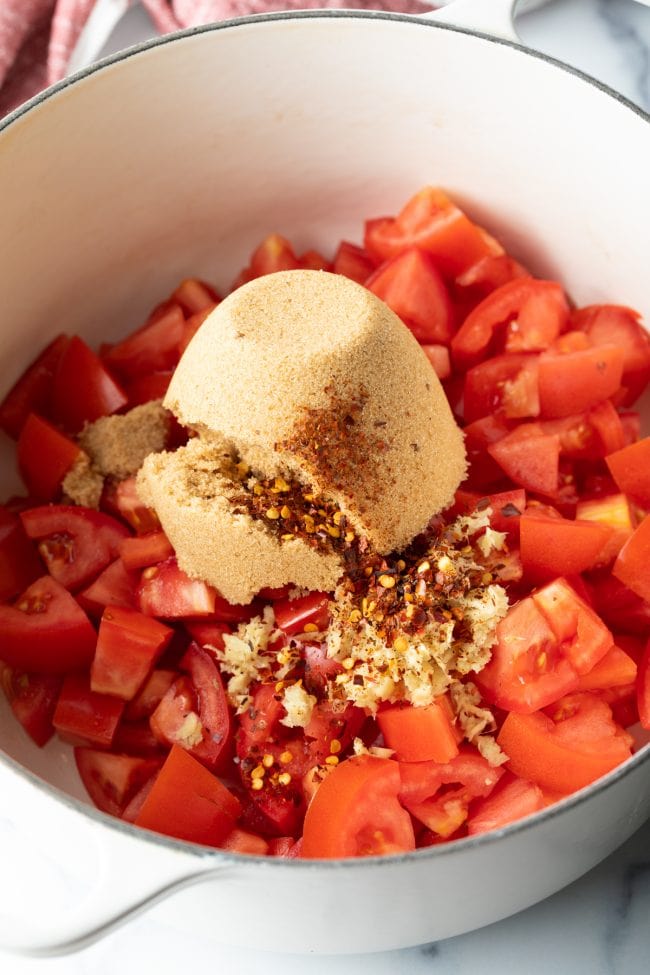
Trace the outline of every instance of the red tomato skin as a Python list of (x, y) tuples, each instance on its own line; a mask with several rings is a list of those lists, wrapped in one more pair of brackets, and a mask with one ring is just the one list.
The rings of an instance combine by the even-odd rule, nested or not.
[(399, 760), (407, 762), (418, 762), (432, 760), (443, 764), (449, 762), (458, 755), (458, 747), (455, 734), (446, 710), (439, 702), (435, 701), (426, 707), (417, 707), (396, 705), (383, 708), (377, 713), (377, 722), (388, 747), (394, 749)]
[(144, 718), (149, 718), (156, 708), (169, 688), (179, 675), (177, 671), (162, 668), (153, 670), (138, 693), (126, 706), (124, 713), (125, 721), (134, 722)]
[(612, 396), (620, 388), (623, 369), (624, 352), (620, 347), (613, 345), (604, 345), (563, 355), (544, 353), (540, 356), (538, 376), (540, 412), (543, 417), (549, 418), (562, 417), (582, 412)]
[(0, 663), (0, 681), (11, 707), (13, 714), (38, 747), (43, 747), (50, 739), (54, 733), (52, 719), (62, 683), (62, 677), (54, 675), (36, 675), (17, 671), (5, 664)]
[(650, 341), (646, 332), (641, 323), (639, 313), (623, 306), (607, 305), (595, 305), (583, 308), (573, 312), (572, 317), (573, 326), (584, 331), (592, 343), (596, 346), (613, 343), (624, 349), (623, 374), (622, 381), (625, 388), (625, 392), (620, 405), (629, 406), (636, 401), (645, 388), (650, 378)]
[(559, 576), (576, 575), (601, 563), (606, 548), (614, 533), (614, 529), (609, 526), (592, 521), (571, 520), (563, 518), (552, 518), (538, 512), (532, 507), (520, 518), (520, 554), (525, 576), (532, 582), (537, 583), (550, 580)]
[(453, 311), (446, 285), (430, 257), (423, 251), (412, 248), (383, 264), (366, 280), (365, 286), (388, 305), (408, 327), (419, 342), (447, 344), (451, 338), (453, 326)]
[(497, 441), (488, 445), (487, 451), (509, 477), (519, 486), (527, 490), (552, 497), (558, 491), (560, 440), (558, 434), (547, 434), (536, 424), (523, 424)]
[(21, 520), (28, 537), (38, 542), (38, 549), (52, 577), (70, 590), (77, 590), (94, 578), (112, 561), (117, 557), (122, 540), (128, 536), (128, 530), (116, 520), (107, 515), (90, 509), (72, 505), (51, 505), (31, 509), (21, 513)]
[(328, 775), (319, 787), (307, 810), (304, 823), (302, 856), (306, 858), (332, 858), (371, 855), (378, 853), (405, 852), (415, 848), (415, 839), (409, 815), (400, 805), (397, 797), (401, 786), (398, 764), (389, 760), (360, 756), (345, 760)]
[(44, 576), (34, 582), (12, 606), (0, 605), (0, 659), (20, 670), (42, 674), (60, 674), (88, 666), (94, 654), (96, 634), (88, 618), (71, 595), (62, 586), (49, 576)]
[(360, 284), (364, 284), (377, 267), (377, 262), (363, 248), (343, 240), (339, 245), (333, 263), (333, 272), (343, 275)]
[(469, 369), (465, 375), (464, 386), (464, 418), (467, 423), (471, 423), (502, 409), (504, 417), (508, 419), (518, 419), (526, 417), (536, 417), (539, 413), (539, 401), (537, 377), (538, 355), (529, 353), (520, 353), (495, 356)]
[(275, 602), (273, 607), (277, 626), (285, 633), (290, 636), (304, 631), (305, 626), (312, 624), (320, 630), (327, 627), (329, 615), (328, 611), (329, 597), (326, 593), (313, 592), (293, 600), (287, 599), (281, 599)]
[(619, 489), (627, 495), (634, 501), (646, 508), (650, 508), (650, 436), (610, 454), (606, 457), (607, 465)]
[(12, 439), (17, 439), (29, 414), (34, 413), (48, 415), (49, 411), (52, 383), (60, 359), (69, 341), (68, 335), (61, 334), (54, 339), (27, 368), (8, 393), (0, 405), (0, 426)]
[(435, 796), (442, 787), (453, 784), (463, 786), (471, 797), (481, 797), (489, 795), (503, 775), (503, 768), (493, 768), (482, 756), (465, 747), (457, 756), (447, 763), (431, 762), (400, 762), (400, 770), (401, 786), (399, 795), (400, 801), (405, 804), (422, 802)]
[(186, 278), (179, 284), (170, 297), (170, 301), (177, 302), (188, 317), (206, 311), (212, 310), (220, 300), (216, 291), (207, 283), (195, 278)]
[(0, 602), (5, 602), (22, 592), (43, 573), (43, 567), (31, 542), (26, 536), (19, 518), (4, 507), (0, 505)]
[(650, 602), (650, 575), (647, 570), (650, 563), (650, 515), (647, 515), (628, 540), (620, 551), (614, 564), (612, 571), (613, 575), (644, 601)]
[(203, 727), (203, 741), (192, 750), (194, 755), (210, 768), (216, 769), (222, 766), (225, 760), (230, 756), (232, 743), (232, 733), (231, 718), (225, 691), (220, 673), (212, 655), (197, 644), (192, 643), (181, 660), (181, 669), (189, 673), (197, 696), (199, 716)]
[(119, 547), (120, 557), (127, 571), (134, 571), (164, 561), (175, 553), (164, 532), (160, 531), (137, 537), (125, 537)]
[(269, 843), (262, 837), (250, 831), (234, 828), (222, 842), (221, 848), (230, 852), (248, 855), (265, 856), (269, 854)]
[(142, 687), (155, 663), (171, 640), (173, 632), (170, 628), (133, 610), (109, 605), (104, 611), (100, 624), (95, 654), (90, 673), (92, 690), (97, 693), (110, 694), (126, 701), (132, 700)]
[(493, 794), (475, 805), (468, 821), (467, 830), (469, 835), (475, 835), (504, 827), (510, 823), (541, 810), (545, 806), (544, 795), (538, 786), (522, 779), (510, 776), (499, 785)]
[[(239, 815), (240, 804), (233, 794), (209, 771), (181, 748), (174, 745), (135, 819), (135, 825), (184, 840), (218, 847), (231, 831)], [(183, 803), (178, 801), (179, 794), (183, 796)]]
[(96, 693), (91, 690), (89, 680), (85, 674), (71, 673), (65, 677), (53, 717), (53, 725), (63, 739), (75, 745), (87, 745), (103, 748), (110, 748), (119, 721), (124, 709), (124, 702), (112, 696)]
[(178, 566), (175, 558), (170, 558), (156, 566), (144, 570), (136, 595), (136, 603), (139, 609), (144, 615), (172, 619), (212, 616), (215, 610), (216, 593), (213, 588), (202, 582), (190, 579)]
[(451, 374), (451, 363), (448, 349), (445, 345), (437, 344), (422, 344), (422, 350), (429, 360), (439, 380), (443, 381), (449, 378)]
[(639, 662), (636, 686), (637, 705), (640, 724), (646, 730), (650, 730), (650, 641), (649, 641)]
[(79, 337), (73, 336), (63, 352), (53, 379), (52, 390), (52, 414), (63, 429), (72, 434), (78, 433), (85, 424), (116, 412), (128, 403), (127, 396), (92, 350)]
[(90, 797), (97, 808), (111, 815), (120, 817), (134, 794), (162, 767), (162, 759), (149, 759), (124, 755), (117, 755), (85, 747), (76, 747), (73, 752), (80, 777)]
[(137, 493), (135, 475), (118, 483), (110, 493), (105, 491), (102, 501), (102, 507), (106, 507), (113, 514), (119, 515), (125, 522), (131, 526), (138, 535), (147, 534), (162, 529), (155, 511), (144, 506)]
[(124, 383), (124, 389), (128, 399), (128, 408), (132, 409), (137, 406), (145, 404), (154, 400), (164, 399), (173, 374), (171, 370), (155, 372), (142, 375)]
[(106, 606), (111, 605), (129, 609), (135, 608), (135, 591), (139, 578), (139, 573), (127, 571), (119, 557), (104, 569), (91, 585), (76, 595), (77, 600), (84, 610), (94, 616), (101, 616)]
[(184, 335), (185, 321), (182, 309), (174, 302), (166, 302), (158, 309), (154, 311), (145, 324), (113, 347), (104, 355), (103, 360), (110, 369), (115, 371), (120, 378), (127, 381), (156, 372), (172, 371), (179, 359), (179, 345)]
[(31, 413), (27, 418), (18, 438), (17, 451), (17, 463), (22, 478), (30, 494), (42, 500), (51, 501), (60, 493), (63, 480), (70, 469), (82, 453), (79, 446), (38, 415)]

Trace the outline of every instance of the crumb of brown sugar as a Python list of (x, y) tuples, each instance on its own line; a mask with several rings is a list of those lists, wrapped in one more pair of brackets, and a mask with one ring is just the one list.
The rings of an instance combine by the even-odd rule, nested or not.
[(102, 476), (122, 480), (136, 473), (147, 455), (164, 449), (169, 433), (170, 417), (160, 401), (152, 401), (135, 407), (125, 414), (103, 417), (87, 425), (79, 436), (79, 444), (89, 457), (94, 469)]

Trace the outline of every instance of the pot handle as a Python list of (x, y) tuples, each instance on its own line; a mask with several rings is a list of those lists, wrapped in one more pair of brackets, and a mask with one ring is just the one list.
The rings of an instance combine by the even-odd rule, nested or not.
[(71, 954), (102, 938), (120, 926), (179, 891), (212, 878), (229, 874), (233, 863), (207, 852), (191, 851), (173, 842), (153, 842), (124, 824), (96, 813), (89, 815), (65, 798), (55, 798), (50, 790), (0, 766), (3, 803), (0, 812), (0, 858), (3, 881), (0, 887), (0, 949), (18, 954), (40, 957)]
[(445, 6), (420, 16), (436, 22), (483, 33), (495, 37), (520, 43), (520, 39), (514, 27), (514, 14), (519, 0), (451, 0)]

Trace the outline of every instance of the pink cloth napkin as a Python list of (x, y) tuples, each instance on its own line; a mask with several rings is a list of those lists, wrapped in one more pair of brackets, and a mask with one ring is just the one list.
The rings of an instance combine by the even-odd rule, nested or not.
[[(97, 0), (0, 0), (0, 117), (47, 85), (52, 84), (65, 76), (70, 57), (81, 32)], [(172, 0), (141, 0), (157, 30), (162, 33), (232, 17), (278, 9), (300, 9), (330, 7), (365, 9), (387, 9), (409, 13), (419, 13), (434, 6), (423, 0)]]

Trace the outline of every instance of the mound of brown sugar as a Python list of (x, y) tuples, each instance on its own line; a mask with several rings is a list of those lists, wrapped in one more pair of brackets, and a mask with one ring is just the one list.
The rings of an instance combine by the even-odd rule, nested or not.
[(79, 437), (80, 445), (90, 459), (93, 467), (100, 475), (122, 480), (136, 473), (149, 453), (164, 450), (169, 432), (170, 418), (160, 401), (152, 401), (136, 407), (125, 414), (103, 417), (86, 426)]
[(412, 334), (389, 308), (365, 288), (341, 276), (315, 271), (288, 271), (262, 277), (235, 291), (210, 315), (191, 342), (174, 375), (164, 402), (183, 424), (206, 436), (218, 432), (254, 470), (265, 476), (285, 474), (313, 486), (318, 493), (334, 500), (354, 527), (381, 553), (402, 549), (451, 499), (466, 470), (463, 440), (436, 375)]
[(334, 552), (319, 551), (300, 538), (282, 539), (269, 530), (263, 520), (252, 517), (241, 505), (242, 483), (236, 476), (234, 455), (227, 445), (211, 440), (204, 441), (196, 438), (176, 451), (153, 454), (147, 457), (138, 476), (138, 492), (144, 503), (155, 509), (166, 533), (176, 552), (179, 566), (189, 575), (207, 581), (232, 603), (248, 603), (262, 587), (282, 587), (291, 583), (312, 590), (333, 590), (343, 569), (341, 558)]

